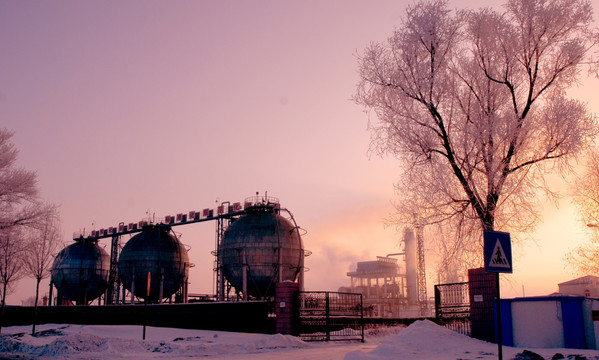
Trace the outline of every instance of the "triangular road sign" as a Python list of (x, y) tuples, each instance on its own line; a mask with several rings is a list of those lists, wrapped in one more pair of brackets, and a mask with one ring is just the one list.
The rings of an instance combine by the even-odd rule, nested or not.
[(511, 267), (499, 240), (498, 238), (497, 240), (493, 250), (491, 260), (490, 258), (488, 266), (493, 267), (497, 267), (509, 269)]

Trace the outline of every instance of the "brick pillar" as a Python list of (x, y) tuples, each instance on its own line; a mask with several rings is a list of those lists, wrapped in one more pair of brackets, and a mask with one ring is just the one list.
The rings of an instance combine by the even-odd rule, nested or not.
[(484, 268), (468, 269), (470, 308), (470, 313), (472, 328), (472, 337), (490, 342), (495, 342), (495, 334), (494, 311), (493, 300), (497, 297), (496, 274), (492, 273), (486, 272)]
[(295, 335), (296, 331), (296, 320), (299, 312), (297, 299), (299, 288), (299, 284), (291, 281), (287, 281), (283, 282), (276, 283), (275, 303), (276, 311), (276, 332), (282, 334), (290, 334)]

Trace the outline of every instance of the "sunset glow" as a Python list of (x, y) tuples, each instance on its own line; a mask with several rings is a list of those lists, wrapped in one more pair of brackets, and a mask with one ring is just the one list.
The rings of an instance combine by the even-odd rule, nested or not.
[[(20, 2), (0, 0), (0, 127), (14, 131), (13, 141), (20, 152), (18, 165), (37, 172), (41, 196), (49, 202), (59, 203), (65, 244), (71, 244), (73, 232), (95, 230), (148, 218), (213, 208), (226, 201), (238, 202), (258, 192), (278, 197), (307, 234), (303, 237), (304, 247), (313, 253), (306, 260), (306, 290), (335, 290), (350, 283), (346, 272), (357, 262), (400, 251), (402, 231), (384, 223), (393, 211), (394, 184), (402, 170), (396, 158), (370, 156), (368, 122), (376, 117), (351, 101), (358, 80), (356, 54), (372, 41), (384, 41), (400, 23), (407, 1), (250, 1), (246, 2), (184, 1)], [(542, 295), (557, 291), (557, 284), (579, 276), (563, 257), (589, 235), (583, 224), (577, 223), (575, 209), (565, 197), (557, 209), (551, 201), (545, 204), (542, 223), (530, 237), (537, 241), (513, 248), (514, 275), (502, 275), (503, 297)], [(191, 250), (190, 293), (213, 294), (215, 223), (208, 222), (174, 228)], [(599, 114), (598, 79), (587, 79), (571, 93)], [(26, 278), (8, 298), (8, 304), (17, 304), (34, 294), (34, 281)], [(436, 281), (435, 251), (426, 245), (428, 295)], [(555, 187), (565, 191), (568, 184), (556, 182)], [(467, 6), (466, 1), (454, 1), (453, 7)], [(43, 294), (48, 292), (47, 278), (41, 287)], [(109, 240), (99, 242), (109, 250)], [(595, 11), (599, 11), (599, 0), (594, 0)]]

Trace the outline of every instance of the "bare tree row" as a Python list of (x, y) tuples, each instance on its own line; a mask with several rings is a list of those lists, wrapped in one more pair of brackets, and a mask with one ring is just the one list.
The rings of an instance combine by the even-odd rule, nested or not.
[[(60, 230), (60, 221), (56, 205), (43, 202), (38, 193), (36, 173), (18, 167), (16, 163), (18, 152), (11, 140), (13, 133), (6, 129), (0, 129), (0, 282), (1, 299), (0, 332), (4, 315), (7, 294), (12, 291), (17, 281), (26, 276), (36, 278), (35, 303), (35, 314), (37, 310), (40, 281), (50, 276), (50, 270), (54, 257), (62, 244)], [(34, 324), (32, 329), (35, 333), (35, 319), (32, 319)]]

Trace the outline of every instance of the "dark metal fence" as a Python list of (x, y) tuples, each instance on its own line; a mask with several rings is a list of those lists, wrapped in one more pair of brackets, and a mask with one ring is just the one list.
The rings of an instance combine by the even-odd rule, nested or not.
[(353, 293), (321, 292), (310, 291), (308, 292), (299, 292), (299, 306), (298, 321), (299, 335), (303, 340), (312, 341), (355, 340), (364, 341), (364, 326), (362, 306), (362, 295)]
[(437, 320), (439, 324), (457, 332), (470, 336), (472, 331), (472, 326), (470, 316), (470, 308), (469, 285), (466, 281), (463, 283), (458, 283), (435, 285), (435, 307)]

